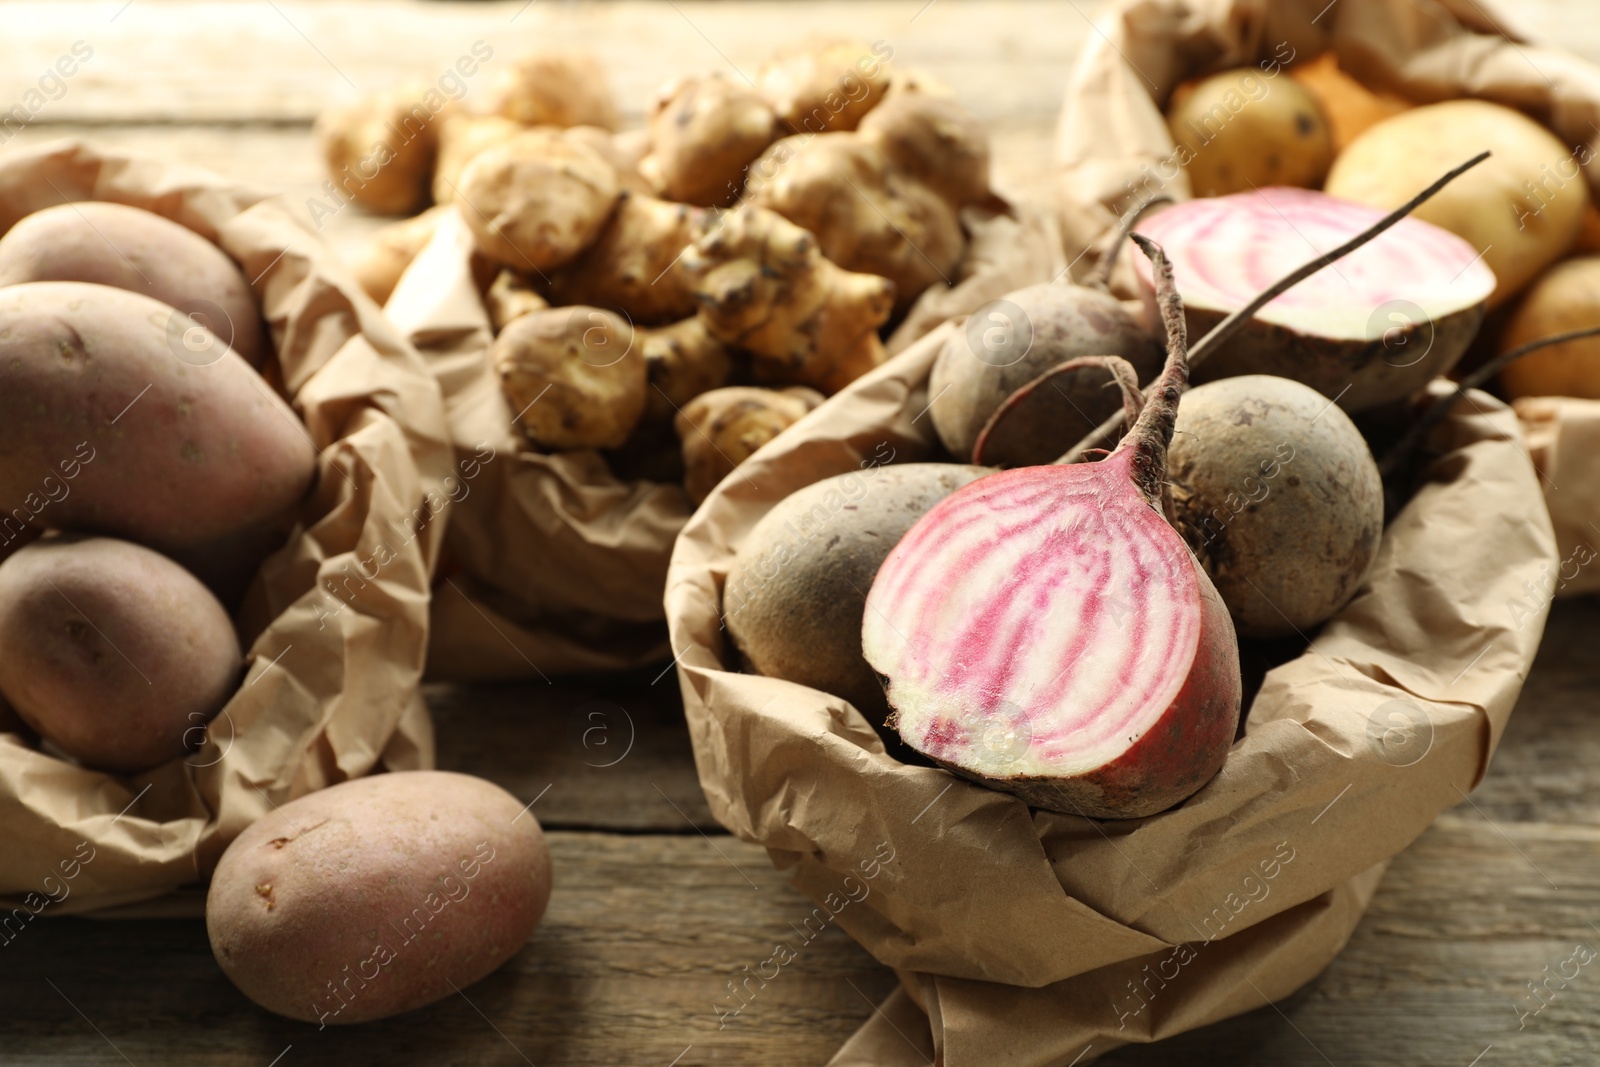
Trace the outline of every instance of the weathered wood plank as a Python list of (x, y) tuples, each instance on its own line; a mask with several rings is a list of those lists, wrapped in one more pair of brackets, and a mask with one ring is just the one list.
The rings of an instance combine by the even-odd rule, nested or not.
[(428, 686), (425, 693), (434, 716), (439, 767), (486, 776), (528, 802), (538, 799), (532, 810), (546, 827), (561, 829), (597, 829), (693, 834), (698, 829), (723, 833), (709, 812), (696, 775), (674, 674), (652, 672), (610, 679), (559, 680), (555, 683), (489, 687)]
[(328, 101), (382, 88), (409, 74), (433, 80), (480, 39), (495, 53), (468, 82), (467, 95), (482, 91), (497, 68), (533, 46), (589, 49), (604, 58), (624, 115), (637, 119), (663, 79), (709, 68), (752, 76), (777, 44), (817, 32), (850, 34), (893, 47), (896, 62), (927, 71), (956, 89), (982, 117), (1054, 119), (1069, 64), (1106, 0), (1002, 0), (983, 4), (913, 0), (718, 3), (696, 0), (667, 4), (622, 0), (598, 3), (443, 3), (281, 0), (273, 4), (226, 4), (138, 0), (119, 12), (117, 2), (58, 2), (6, 3), (0, 11), (5, 24), (7, 62), (0, 74), (0, 108), (20, 100), (76, 41), (93, 52), (59, 90), (52, 81), (35, 121), (55, 123), (165, 122), (308, 123)]
[[(743, 1063), (814, 1065), (825, 1061), (894, 985), (894, 977), (833, 925), (805, 944), (794, 928), (813, 908), (774, 871), (760, 849), (723, 838), (556, 833), (550, 835), (557, 879), (549, 913), (532, 941), (504, 968), (458, 997), (385, 1023), (323, 1029), (280, 1019), (258, 1010), (218, 974), (202, 924), (195, 921), (102, 922), (68, 919), (31, 926), (8, 947), (0, 977), (0, 1061), (10, 1065), (98, 1065), (119, 1061), (177, 1067), (264, 1067), (292, 1044), (279, 1067), (313, 1064), (510, 1064), (615, 1065), (621, 1063), (696, 1065)], [(769, 959), (778, 941), (792, 945), (796, 957), (768, 983), (752, 982), (739, 1015), (718, 1016), (738, 1005), (726, 987)]]

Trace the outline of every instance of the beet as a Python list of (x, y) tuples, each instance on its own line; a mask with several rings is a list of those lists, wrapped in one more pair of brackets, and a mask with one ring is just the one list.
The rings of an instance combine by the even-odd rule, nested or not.
[(866, 593), (885, 557), (918, 518), (956, 489), (991, 471), (978, 467), (939, 463), (910, 463), (836, 475), (796, 491), (763, 516), (743, 542), (725, 584), (723, 599), (724, 624), (748, 666), (759, 674), (781, 678), (844, 697), (876, 726), (881, 728), (889, 711), (880, 685), (861, 654), (860, 636)]
[(1201, 562), (1230, 611), (1240, 636), (1269, 639), (1305, 633), (1327, 619), (1352, 598), (1375, 559), (1384, 524), (1384, 494), (1378, 468), (1361, 434), (1345, 413), (1314, 389), (1283, 378), (1252, 374), (1197, 386), (1185, 395), (1168, 457), (1173, 522)]
[[(1064, 361), (1083, 356), (1119, 355), (1132, 364), (1140, 382), (1150, 381), (1161, 367), (1161, 349), (1139, 314), (1109, 294), (1090, 286), (1045, 282), (1012, 293), (970, 316), (965, 329), (953, 333), (940, 351), (929, 380), (930, 416), (942, 443), (957, 460), (968, 460), (982, 427), (999, 406), (1019, 388)], [(1019, 405), (995, 431), (986, 449), (986, 462), (1005, 467), (1047, 463), (1060, 455), (1064, 444), (1080, 438), (1116, 410), (1119, 402), (1102, 372), (1088, 369), (1063, 375)]]
[(1158, 307), (1168, 332), (1167, 361), (1137, 421), (1115, 451), (1099, 463), (1026, 467), (982, 478), (956, 491), (916, 523), (885, 560), (869, 593), (862, 631), (864, 657), (883, 680), (893, 725), (907, 745), (948, 768), (1052, 811), (1108, 818), (1142, 818), (1190, 797), (1218, 771), (1235, 736), (1242, 699), (1236, 633), (1220, 595), (1161, 510), (1167, 453), (1186, 376), (1183, 309), (1159, 245), (1135, 237), (1158, 270)]
[[(1407, 217), (1367, 245), (1323, 269), (1261, 308), (1232, 340), (1195, 365), (1195, 383), (1248, 374), (1270, 374), (1297, 380), (1334, 399), (1348, 412), (1360, 412), (1406, 398), (1455, 366), (1476, 334), (1496, 280), (1476, 249), (1447, 230)], [(1382, 211), (1302, 189), (1270, 188), (1178, 204), (1139, 223), (1138, 230), (1169, 249), (1191, 332), (1202, 335), (1312, 253), (1331, 249), (1385, 217)], [(1152, 280), (1147, 264), (1138, 263), (1139, 274), (1148, 291)]]

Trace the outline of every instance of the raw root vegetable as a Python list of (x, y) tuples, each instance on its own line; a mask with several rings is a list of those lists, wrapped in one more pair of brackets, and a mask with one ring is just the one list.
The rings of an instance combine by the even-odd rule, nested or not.
[(1490, 150), (1494, 157), (1415, 210), (1415, 218), (1435, 224), (1464, 238), (1494, 273), (1498, 284), (1488, 302), (1491, 308), (1503, 303), (1568, 251), (1580, 235), (1590, 198), (1584, 170), (1594, 156), (1589, 146), (1568, 147), (1545, 128), (1516, 110), (1479, 100), (1456, 100), (1409, 110), (1372, 127), (1348, 146), (1330, 170), (1324, 189), (1330, 195), (1386, 210), (1400, 203), (1468, 146)]
[(1222, 72), (1178, 88), (1168, 108), (1168, 127), (1176, 148), (1175, 158), (1182, 166), (1195, 196), (1209, 197), (1233, 194), (1263, 186), (1318, 187), (1326, 176), (1334, 153), (1329, 125), (1314, 96), (1290, 79), (1274, 79), (1253, 67)]
[(917, 522), (889, 555), (869, 592), (863, 626), (863, 655), (884, 681), (893, 726), (909, 746), (954, 771), (1053, 811), (1108, 819), (1153, 815), (1189, 797), (1215, 775), (1234, 739), (1241, 705), (1239, 653), (1234, 629), (1221, 597), (1161, 510), (1168, 448), (1186, 375), (1183, 311), (1159, 245), (1136, 238), (1161, 272), (1158, 303), (1168, 334), (1168, 359), (1137, 422), (1114, 452), (1099, 463), (1021, 468), (980, 479), (954, 493)]
[(568, 263), (595, 240), (611, 214), (619, 194), (617, 176), (611, 164), (598, 153), (555, 130), (534, 128), (484, 150), (468, 165), (461, 178), (457, 198), (460, 212), (473, 233), (479, 252), (498, 263), (520, 271), (545, 271)]
[(689, 283), (708, 331), (721, 342), (749, 351), (758, 379), (810, 386), (831, 394), (880, 364), (886, 356), (876, 329), (891, 315), (894, 285), (882, 277), (846, 271), (823, 256), (813, 235), (774, 212), (746, 205), (718, 216), (705, 233), (683, 256), (679, 266)]
[[(1024, 386), (1065, 361), (1092, 355), (1117, 355), (1129, 361), (1141, 383), (1154, 377), (1162, 364), (1159, 344), (1129, 306), (1097, 288), (1064, 283), (1045, 283), (1018, 290), (978, 309), (959, 331), (952, 332), (937, 357), (929, 380), (930, 416), (942, 444), (959, 461), (971, 457), (981, 431), (1004, 402)], [(1015, 403), (989, 435), (982, 461), (1004, 468), (1049, 463), (1117, 408), (1119, 400), (1102, 369), (1086, 367), (1052, 377), (1049, 384)]]
[[(1600, 325), (1600, 256), (1588, 256), (1561, 262), (1535, 283), (1513, 314), (1501, 338), (1500, 349), (1505, 353), (1535, 340), (1571, 331)], [(1499, 377), (1503, 390), (1509, 398), (1552, 395), (1600, 399), (1600, 340), (1590, 338), (1572, 341), (1531, 354), (1506, 368)]]
[(846, 269), (882, 276), (894, 283), (897, 308), (905, 309), (930, 285), (953, 285), (966, 245), (959, 208), (988, 195), (989, 150), (986, 130), (957, 103), (942, 97), (908, 92), (896, 94), (867, 116), (857, 131), (794, 135), (774, 143), (750, 168), (747, 196), (752, 204), (771, 209), (815, 235), (823, 255)]
[(778, 116), (784, 133), (813, 133), (854, 130), (863, 117), (881, 100), (890, 83), (889, 62), (894, 50), (881, 41), (871, 44), (845, 38), (819, 38), (780, 51), (760, 67), (756, 87)]
[(484, 306), (489, 315), (494, 334), (498, 335), (514, 320), (532, 312), (541, 311), (549, 307), (549, 302), (535, 290), (526, 278), (509, 268), (500, 270), (484, 295)]
[[(1195, 370), (1196, 382), (1257, 373), (1289, 378), (1311, 386), (1350, 412), (1360, 412), (1406, 398), (1455, 365), (1475, 335), (1496, 280), (1474, 247), (1436, 226), (1407, 217), (1360, 249), (1319, 271), (1265, 305), (1237, 335)], [(1336, 247), (1383, 219), (1383, 212), (1307, 190), (1275, 188), (1225, 197), (1188, 201), (1141, 221), (1138, 230), (1168, 248), (1192, 333), (1205, 333), (1309, 257)], [(1147, 263), (1136, 264), (1148, 298), (1153, 282)]]
[(514, 319), (494, 341), (490, 354), (515, 420), (532, 443), (550, 449), (569, 449), (619, 447), (628, 440), (646, 408), (647, 372), (643, 356), (638, 352), (632, 328), (626, 321), (604, 309), (578, 306), (534, 311)]
[(1334, 52), (1328, 51), (1313, 61), (1296, 65), (1289, 74), (1316, 102), (1329, 126), (1335, 156), (1368, 128), (1413, 106), (1411, 102), (1392, 94), (1374, 92), (1342, 70)]
[(685, 249), (705, 232), (706, 211), (689, 205), (623, 192), (612, 216), (593, 243), (573, 261), (550, 276), (550, 295), (557, 305), (588, 304), (621, 312), (637, 325), (670, 323), (694, 315), (697, 306), (679, 262)]
[(489, 110), (523, 125), (565, 127), (592, 126), (610, 130), (618, 126), (618, 112), (611, 93), (605, 68), (593, 54), (568, 49), (535, 52), (522, 57), (497, 73), (491, 85)]
[(676, 416), (675, 429), (682, 444), (686, 493), (697, 504), (705, 499), (721, 480), (768, 442), (823, 402), (822, 396), (809, 388), (795, 387), (783, 390), (736, 386), (711, 390), (692, 399)]
[(734, 373), (733, 359), (726, 346), (709, 334), (701, 318), (693, 317), (661, 328), (636, 330), (635, 334), (647, 367), (649, 389), (647, 397), (645, 421), (655, 426), (670, 427), (675, 414), (699, 395), (727, 385)]
[(650, 121), (651, 149), (638, 168), (659, 196), (669, 200), (708, 207), (726, 207), (736, 202), (743, 187), (746, 170), (777, 134), (775, 113), (753, 89), (734, 82), (719, 73), (684, 77), (665, 86), (659, 95)]
[(446, 102), (436, 88), (424, 82), (413, 80), (349, 104), (328, 109), (317, 118), (314, 131), (330, 178), (340, 197), (347, 197), (365, 209), (382, 214), (406, 215), (417, 211), (428, 203), (437, 147), (437, 116)]
[(1274, 638), (1306, 633), (1342, 608), (1358, 590), (1375, 558), (1384, 525), (1384, 493), (1378, 468), (1360, 432), (1344, 413), (1311, 388), (1279, 377), (1248, 375), (1197, 386), (1185, 395), (1168, 456), (1172, 517), (1228, 607), (1240, 636)]
[(788, 496), (761, 519), (741, 544), (723, 591), (723, 615), (728, 631), (751, 670), (844, 697), (881, 729), (889, 712), (882, 688), (862, 654), (860, 636), (867, 592), (886, 556), (920, 517), (957, 489), (993, 471), (980, 467), (941, 463), (913, 463), (854, 471), (819, 481)]

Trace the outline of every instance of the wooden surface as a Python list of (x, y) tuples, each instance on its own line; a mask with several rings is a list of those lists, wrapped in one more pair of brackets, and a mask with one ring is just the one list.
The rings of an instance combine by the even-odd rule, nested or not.
[[(697, 785), (672, 675), (635, 677), (501, 688), (431, 690), (443, 767), (485, 775), (530, 801), (551, 835), (558, 880), (548, 919), (508, 967), (456, 998), (387, 1023), (321, 1032), (256, 1010), (220, 976), (199, 921), (54, 921), (34, 926), (0, 955), (0, 1063), (292, 1067), (303, 1064), (823, 1064), (893, 986), (894, 977), (834, 928), (823, 934), (737, 1019), (721, 1030), (712, 1006), (741, 966), (756, 964), (812, 906), (773, 871), (762, 850), (728, 838), (711, 819)], [(381, 86), (404, 74), (431, 75), (480, 38), (504, 61), (534, 43), (583, 44), (607, 59), (628, 116), (637, 117), (652, 85), (678, 72), (731, 65), (748, 71), (775, 42), (815, 30), (843, 30), (892, 42), (899, 61), (934, 72), (991, 125), (999, 186), (1016, 196), (1045, 189), (1051, 128), (1074, 55), (1102, 2), (965, 3), (952, 0), (849, 3), (272, 3), (194, 4), (112, 0), (102, 3), (0, 3), (0, 110), (78, 40), (95, 54), (5, 150), (66, 134), (195, 163), (284, 192), (301, 205), (322, 181), (308, 126), (322, 102)], [(1600, 1061), (1600, 965), (1586, 967), (1535, 1017), (1525, 987), (1569, 957), (1576, 943), (1600, 944), (1600, 665), (1600, 609), (1583, 602), (1558, 606), (1545, 647), (1486, 781), (1392, 864), (1373, 905), (1343, 956), (1305, 990), (1283, 1003), (1154, 1047), (1123, 1050), (1097, 1061), (1122, 1067), (1157, 1064), (1590, 1067)], [(1514, 9), (1518, 25), (1600, 58), (1600, 24), (1578, 0), (1525, 0)], [(326, 231), (336, 244), (355, 240), (375, 223), (350, 210), (334, 218)]]

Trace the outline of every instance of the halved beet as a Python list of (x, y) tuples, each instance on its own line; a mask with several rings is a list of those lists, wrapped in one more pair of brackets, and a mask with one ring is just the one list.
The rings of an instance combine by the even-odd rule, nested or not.
[[(1218, 771), (1235, 736), (1241, 698), (1238, 646), (1226, 607), (1190, 550), (1161, 513), (1167, 451), (1186, 374), (1182, 309), (1166, 269), (1160, 310), (1168, 329), (1168, 360), (1139, 418), (1116, 451), (1099, 463), (1026, 467), (981, 478), (950, 495), (918, 521), (888, 556), (871, 587), (863, 624), (863, 654), (884, 682), (894, 726), (908, 745), (954, 771), (1017, 794), (1035, 806), (1067, 813), (1110, 818), (1140, 817), (1162, 811), (1195, 792)], [(1145, 249), (1164, 268), (1159, 247)]]
[[(1360, 249), (1321, 270), (1265, 305), (1237, 335), (1194, 369), (1195, 383), (1246, 374), (1269, 374), (1297, 380), (1338, 401), (1346, 411), (1359, 412), (1404, 399), (1456, 364), (1476, 334), (1497, 281), (1477, 250), (1455, 235), (1424, 221), (1407, 217)], [(1291, 269), (1345, 242), (1383, 218), (1384, 212), (1303, 189), (1268, 188), (1246, 193), (1183, 202), (1142, 220), (1136, 229), (1168, 250), (1191, 332), (1203, 334)], [(1136, 264), (1147, 297), (1154, 291), (1150, 266), (1142, 260)]]

